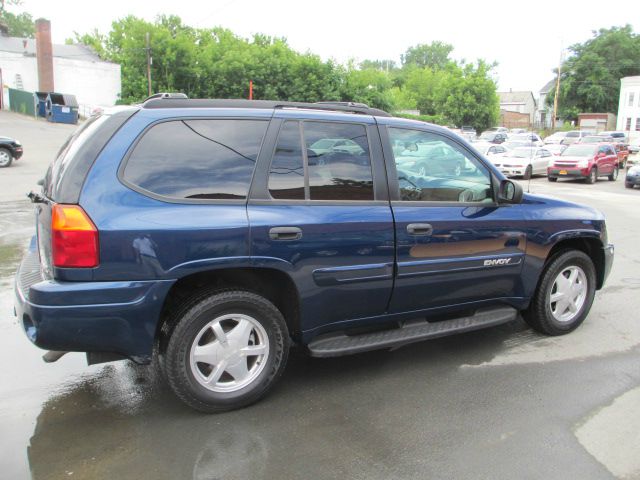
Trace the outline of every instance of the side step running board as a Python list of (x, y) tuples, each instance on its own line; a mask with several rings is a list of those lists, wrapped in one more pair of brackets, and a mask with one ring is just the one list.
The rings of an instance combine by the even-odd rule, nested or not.
[(416, 342), (489, 327), (509, 322), (516, 319), (518, 311), (511, 307), (503, 306), (498, 307), (478, 309), (473, 315), (430, 323), (425, 320), (406, 324), (399, 328), (351, 336), (343, 333), (324, 336), (312, 341), (308, 346), (311, 355), (315, 357), (333, 357), (380, 349), (396, 347)]

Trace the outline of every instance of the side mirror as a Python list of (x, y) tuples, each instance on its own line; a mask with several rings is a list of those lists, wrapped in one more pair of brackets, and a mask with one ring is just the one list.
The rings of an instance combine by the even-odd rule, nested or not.
[(498, 199), (499, 203), (517, 204), (521, 203), (523, 196), (523, 190), (520, 184), (506, 179), (501, 181), (499, 188), (498, 195)]

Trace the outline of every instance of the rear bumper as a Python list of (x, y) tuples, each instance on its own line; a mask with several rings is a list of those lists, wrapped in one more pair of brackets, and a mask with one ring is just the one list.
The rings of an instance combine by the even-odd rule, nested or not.
[(112, 353), (125, 356), (139, 363), (148, 363), (151, 357), (158, 321), (166, 294), (174, 281), (82, 282), (61, 282), (43, 279), (40, 274), (37, 251), (30, 251), (21, 264), (15, 280), (15, 312), (29, 340), (39, 347), (47, 350)]

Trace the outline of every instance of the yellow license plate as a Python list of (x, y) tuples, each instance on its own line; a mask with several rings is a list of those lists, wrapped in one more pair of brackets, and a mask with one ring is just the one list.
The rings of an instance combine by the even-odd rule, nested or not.
[(561, 175), (567, 175), (567, 171), (565, 170), (560, 170), (559, 173)]

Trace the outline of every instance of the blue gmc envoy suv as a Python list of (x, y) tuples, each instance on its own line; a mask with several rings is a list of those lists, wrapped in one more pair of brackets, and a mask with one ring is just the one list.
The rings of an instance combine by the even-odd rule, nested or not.
[(154, 361), (178, 397), (195, 409), (211, 413), (242, 407), (262, 398), (282, 375), (292, 342), (319, 358), (401, 346), (418, 341), (497, 325), (522, 316), (533, 328), (547, 335), (567, 334), (582, 323), (609, 272), (613, 256), (602, 214), (588, 207), (524, 193), (518, 184), (508, 180), (468, 143), (444, 127), (393, 117), (362, 104), (182, 99), (168, 95), (136, 106), (113, 108), (89, 119), (68, 139), (46, 173), (41, 192), (29, 194), (35, 205), (37, 232), (15, 278), (16, 313), (30, 341), (49, 351), (44, 357), (51, 362), (68, 351), (86, 352), (89, 364), (126, 358), (143, 365)]

